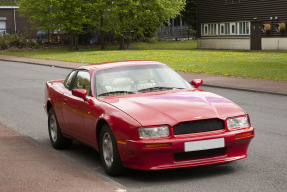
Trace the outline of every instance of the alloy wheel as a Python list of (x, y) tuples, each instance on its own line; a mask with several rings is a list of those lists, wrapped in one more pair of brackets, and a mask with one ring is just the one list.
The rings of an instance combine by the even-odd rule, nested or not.
[(112, 140), (109, 133), (107, 132), (105, 132), (103, 137), (102, 144), (103, 155), (105, 163), (108, 167), (111, 167), (113, 163), (113, 149)]
[(57, 128), (58, 130), (57, 126), (57, 122), (54, 114), (52, 114), (50, 118), (50, 122), (49, 123), (50, 127), (49, 128), (51, 137), (54, 143), (55, 142), (57, 141)]

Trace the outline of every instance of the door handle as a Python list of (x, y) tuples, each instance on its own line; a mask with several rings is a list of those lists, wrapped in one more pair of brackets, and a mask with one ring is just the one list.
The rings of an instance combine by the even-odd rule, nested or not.
[(65, 99), (67, 98), (63, 99), (63, 103), (66, 104), (67, 103), (67, 99)]

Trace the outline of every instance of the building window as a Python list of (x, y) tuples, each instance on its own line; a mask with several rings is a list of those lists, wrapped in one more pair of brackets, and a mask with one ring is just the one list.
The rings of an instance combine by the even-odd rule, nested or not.
[(225, 24), (221, 23), (220, 26), (220, 35), (225, 35)]
[(6, 33), (6, 17), (0, 17), (0, 35), (2, 35)]
[(216, 26), (218, 25), (214, 24), (213, 25), (213, 31), (214, 35), (218, 35), (217, 34)]
[(236, 35), (237, 34), (236, 23), (230, 23), (230, 34), (232, 35)]
[(250, 33), (250, 23), (248, 22), (239, 22), (239, 34), (242, 35), (249, 35)]
[(213, 30), (212, 25), (213, 24), (209, 24), (208, 27), (208, 35), (213, 35), (212, 32), (212, 28)]
[(217, 24), (213, 24), (215, 23), (211, 24), (205, 24), (204, 27), (205, 32), (204, 30), (204, 35), (208, 35), (211, 36), (209, 35), (213, 36), (218, 34), (217, 31)]
[(229, 23), (225, 23), (225, 34), (228, 35), (230, 34), (230, 24)]
[(204, 26), (204, 35), (208, 35), (208, 25), (206, 23)]
[(233, 22), (215, 23), (210, 23), (202, 24), (201, 27), (202, 32), (201, 33), (202, 36), (208, 36), (227, 35), (249, 35), (250, 33), (250, 22), (246, 21), (241, 21), (239, 22)]

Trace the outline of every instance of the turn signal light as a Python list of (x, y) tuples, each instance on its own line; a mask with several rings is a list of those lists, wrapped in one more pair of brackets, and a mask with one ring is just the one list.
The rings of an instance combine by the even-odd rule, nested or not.
[(173, 145), (170, 143), (164, 143), (162, 144), (146, 144), (145, 143), (144, 148), (152, 148), (165, 147), (169, 147)]
[(246, 132), (248, 133), (244, 133), (235, 135), (235, 138), (238, 138), (245, 137), (253, 135), (253, 132)]

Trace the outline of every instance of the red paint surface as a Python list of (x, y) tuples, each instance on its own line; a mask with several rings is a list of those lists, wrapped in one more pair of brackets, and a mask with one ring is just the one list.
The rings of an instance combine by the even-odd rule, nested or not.
[[(246, 115), (248, 114), (235, 104), (227, 99), (218, 95), (197, 89), (187, 89), (133, 94), (129, 95), (111, 96), (95, 98), (93, 80), (95, 71), (107, 68), (131, 65), (158, 64), (157, 62), (143, 61), (132, 61), (128, 62), (112, 63), (100, 65), (93, 65), (81, 67), (90, 71), (92, 82), (91, 89), (91, 96), (87, 96), (85, 100), (72, 94), (72, 92), (64, 87), (63, 80), (51, 81), (46, 83), (46, 102), (44, 105), (47, 112), (48, 102), (52, 105), (55, 110), (62, 132), (65, 136), (82, 141), (92, 146), (99, 151), (98, 143), (100, 124), (104, 121), (110, 125), (118, 142), (118, 147), (121, 159), (124, 166), (144, 170), (154, 170), (196, 166), (220, 163), (242, 159), (247, 157), (247, 150), (250, 142), (254, 135), (241, 138), (235, 138), (236, 134), (254, 131), (254, 127), (248, 127), (241, 129), (230, 131), (226, 128), (223, 130), (181, 135), (173, 135), (173, 126), (180, 122), (214, 118), (225, 120), (230, 117)], [(203, 158), (175, 161), (173, 157), (174, 153), (184, 152), (184, 142), (212, 139), (215, 138), (225, 138), (225, 143), (226, 149), (224, 154), (217, 156), (212, 156)], [(167, 125), (170, 127), (170, 136), (162, 138), (140, 139), (138, 133), (138, 128), (154, 126)], [(146, 144), (157, 144), (160, 143), (171, 143), (171, 147), (147, 148), (142, 147)], [(81, 90), (78, 94), (82, 95)], [(198, 84), (203, 83), (198, 81)]]

